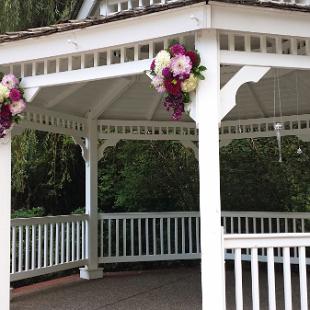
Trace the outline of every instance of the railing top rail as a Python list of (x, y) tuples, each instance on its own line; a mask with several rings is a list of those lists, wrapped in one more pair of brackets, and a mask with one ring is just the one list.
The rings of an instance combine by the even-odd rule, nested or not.
[(11, 222), (11, 226), (30, 225), (45, 224), (56, 223), (73, 222), (85, 220), (89, 218), (89, 216), (85, 214), (77, 214), (75, 215), (68, 215), (52, 216), (40, 217), (24, 218), (20, 218), (12, 219)]
[(136, 218), (134, 219), (145, 218), (172, 218), (193, 217), (198, 217), (199, 215), (199, 211), (189, 211), (191, 212), (185, 211), (187, 212), (145, 212), (115, 213), (99, 213), (98, 216), (99, 219), (129, 219)]
[(268, 212), (256, 211), (222, 211), (222, 216), (227, 217), (241, 217), (262, 218), (290, 218), (294, 219), (294, 218), (298, 219), (302, 219), (302, 218), (306, 219), (310, 219), (310, 212), (272, 212), (266, 211)]
[(310, 233), (271, 233), (266, 234), (224, 234), (224, 249), (233, 249), (240, 248), (238, 249), (246, 248), (265, 248), (272, 247), (270, 248), (287, 247), (299, 247), (297, 246), (309, 247), (310, 243)]

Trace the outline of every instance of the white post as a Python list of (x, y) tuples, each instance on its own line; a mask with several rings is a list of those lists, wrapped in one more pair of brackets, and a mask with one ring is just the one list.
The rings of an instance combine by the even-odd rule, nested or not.
[(0, 195), (1, 199), (0, 210), (0, 264), (2, 272), (1, 271), (0, 286), (0, 308), (4, 310), (10, 310), (10, 232), (11, 210), (11, 138), (10, 134), (0, 141)]
[(200, 189), (201, 240), (201, 264), (202, 282), (203, 310), (209, 310), (217, 309), (221, 310), (225, 309), (223, 248), (222, 243), (221, 212), (220, 189), (219, 141), (218, 118), (218, 112), (220, 100), (220, 74), (219, 55), (218, 36), (216, 30), (203, 30), (196, 34), (196, 48), (199, 52), (201, 57), (201, 63), (207, 67), (205, 75), (206, 79), (200, 82), (196, 94), (198, 116), (197, 120), (199, 123), (199, 147)]
[(80, 269), (80, 277), (84, 279), (95, 279), (103, 277), (103, 269), (98, 268), (98, 143), (97, 120), (90, 117), (88, 119), (88, 135), (86, 141), (86, 148), (88, 152), (88, 156), (86, 158), (86, 189), (85, 187), (86, 193), (85, 202), (86, 212), (89, 216), (86, 234), (86, 248), (88, 263), (86, 267)]

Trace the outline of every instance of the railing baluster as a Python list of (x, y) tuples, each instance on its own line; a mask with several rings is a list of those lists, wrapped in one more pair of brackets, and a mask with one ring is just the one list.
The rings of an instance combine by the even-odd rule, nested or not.
[[(82, 259), (85, 259), (86, 255), (85, 254), (85, 230), (86, 222), (84, 219), (82, 222)], [(103, 232), (102, 230), (102, 234), (101, 238), (103, 238)]]
[(80, 221), (78, 221), (76, 222), (77, 228), (77, 246), (76, 259), (79, 260), (80, 260), (80, 240), (81, 242), (80, 236), (81, 238), (80, 233)]
[(38, 268), (41, 268), (42, 260), (42, 250), (41, 252), (42, 246), (42, 226), (43, 225), (39, 224), (38, 229), (38, 244), (37, 249), (38, 247), (37, 265)]
[(12, 273), (15, 273), (16, 271), (16, 226), (13, 226), (12, 229)]
[(69, 262), (70, 260), (70, 226), (68, 221), (66, 224), (66, 262)]
[(100, 219), (100, 257), (104, 257), (104, 243), (103, 245), (104, 241), (104, 224), (103, 226), (104, 220), (102, 219)]
[(172, 254), (171, 253), (171, 220), (169, 216), (167, 219), (167, 239), (168, 255)]
[(190, 217), (188, 217), (188, 228), (189, 244), (189, 254), (192, 254), (193, 252), (192, 234), (192, 218)]
[(149, 253), (149, 222), (147, 217), (145, 220), (145, 238), (146, 254), (148, 257)]
[(32, 270), (35, 269), (35, 262), (36, 254), (35, 256), (36, 250), (36, 226), (34, 225), (32, 225), (32, 230), (31, 228), (32, 236), (32, 240), (31, 257), (31, 268)]
[(142, 254), (142, 240), (141, 225), (141, 218), (139, 218), (138, 221), (138, 251), (140, 257)]
[(75, 224), (73, 221), (71, 224), (71, 261), (74, 261), (75, 259)]
[(195, 222), (196, 226), (195, 224), (196, 228), (196, 252), (197, 254), (200, 253), (200, 236), (199, 221), (199, 217), (196, 217), (196, 224)]
[(163, 231), (163, 218), (160, 218), (160, 252), (162, 256), (164, 253), (164, 246)]
[(259, 279), (258, 260), (258, 253), (257, 248), (252, 248), (251, 251), (251, 266), (252, 286), (252, 309), (255, 310), (260, 310), (259, 288)]
[(26, 225), (26, 234), (25, 239), (26, 237), (25, 248), (25, 271), (28, 271), (29, 269), (29, 245), (30, 247), (29, 240), (29, 225)]
[(53, 258), (54, 242), (54, 226), (52, 222), (50, 225), (50, 234), (49, 251), (49, 265), (52, 266), (53, 264)]
[(119, 219), (116, 219), (116, 227), (115, 225), (116, 230), (115, 235), (116, 247), (115, 256), (118, 257), (119, 257)]
[(18, 271), (21, 272), (22, 270), (23, 254), (23, 226), (19, 226), (19, 234), (18, 247), (19, 251), (18, 254), (19, 252), (18, 263)]
[(292, 297), (291, 280), (290, 253), (290, 248), (284, 246), (283, 251), (283, 272), (284, 290), (285, 310), (292, 310)]
[(47, 267), (48, 251), (47, 253), (48, 245), (48, 228), (47, 224), (44, 224), (44, 267)]
[(108, 219), (108, 256), (110, 257), (112, 256), (111, 252), (112, 254), (111, 235), (111, 219)]
[(65, 252), (65, 223), (61, 223), (61, 264), (65, 263), (64, 262)]
[(127, 231), (126, 218), (123, 218), (123, 256), (126, 256), (127, 254)]
[(175, 217), (175, 254), (178, 254), (179, 253), (178, 248), (178, 219), (179, 218)]
[(130, 235), (131, 237), (130, 236), (131, 244), (131, 256), (134, 256), (135, 255), (134, 250), (134, 219), (132, 218), (130, 222), (130, 228), (131, 232)]
[(182, 236), (182, 254), (185, 254), (185, 220), (183, 216), (181, 220)]
[(153, 255), (157, 255), (157, 243), (156, 228), (156, 218), (153, 218)]
[(300, 298), (301, 310), (308, 310), (308, 303), (307, 284), (307, 278), (306, 259), (306, 254), (305, 247), (299, 247), (299, 270), (300, 290)]
[(274, 261), (274, 248), (270, 247), (268, 248), (267, 249), (267, 260), (268, 280), (268, 300), (269, 310), (276, 310), (276, 303), (275, 284), (275, 280)]
[(236, 310), (243, 310), (243, 294), (242, 275), (242, 270), (241, 253), (241, 249), (239, 248), (237, 249), (235, 249), (235, 284), (236, 304)]

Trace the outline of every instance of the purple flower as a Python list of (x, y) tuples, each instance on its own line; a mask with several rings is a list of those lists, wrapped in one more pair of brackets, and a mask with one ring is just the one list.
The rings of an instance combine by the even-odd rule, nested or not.
[(163, 78), (164, 77), (168, 79), (172, 78), (172, 74), (169, 67), (165, 67), (162, 71)]
[(196, 52), (192, 51), (188, 51), (184, 54), (187, 56), (191, 59), (192, 65), (193, 67), (198, 66), (200, 61), (199, 56)]
[(8, 88), (11, 89), (15, 88), (19, 84), (19, 80), (12, 74), (8, 74), (4, 76), (1, 83)]
[(185, 55), (186, 50), (185, 49), (183, 45), (179, 44), (174, 44), (174, 45), (170, 47), (170, 52), (172, 55), (173, 56), (181, 55)]
[(150, 69), (152, 71), (156, 70), (155, 69), (155, 60), (154, 58), (151, 64)]
[(21, 94), (19, 90), (15, 88), (11, 89), (9, 96), (9, 98), (13, 101), (19, 101), (21, 98)]
[(12, 115), (10, 110), (10, 106), (8, 105), (3, 105), (0, 112), (0, 128), (4, 129), (2, 130), (9, 129), (11, 127), (12, 123)]
[(184, 110), (183, 94), (181, 94), (177, 96), (169, 95), (165, 98), (164, 102), (164, 106), (167, 110), (168, 111), (172, 110), (173, 114), (172, 112), (171, 118), (174, 120), (180, 120), (183, 114)]

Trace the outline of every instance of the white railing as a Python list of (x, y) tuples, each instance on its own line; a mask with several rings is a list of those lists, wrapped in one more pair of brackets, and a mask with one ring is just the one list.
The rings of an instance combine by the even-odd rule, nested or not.
[(132, 213), (110, 214), (99, 214), (99, 230), (100, 234), (99, 247), (99, 262), (103, 263), (126, 262), (149, 261), (191, 259), (200, 258), (200, 238), (199, 234), (200, 228), (199, 212), (161, 212), (159, 213)]
[[(243, 256), (250, 252), (251, 272), (251, 281), (252, 291), (252, 309), (256, 310), (260, 309), (259, 261), (259, 252), (266, 252), (268, 293), (268, 305), (270, 310), (280, 309), (284, 309), (288, 310), (293, 309), (292, 292), (291, 263), (291, 254), (297, 249), (299, 280), (299, 286), (300, 310), (308, 310), (307, 281), (307, 260), (309, 264), (309, 258), (310, 233), (303, 233), (293, 234), (289, 234), (228, 234), (224, 235), (224, 249), (234, 253), (235, 294), (235, 308), (238, 310), (244, 309), (244, 294), (243, 287), (244, 279), (242, 273), (243, 269), (242, 264)], [(282, 260), (283, 270), (279, 271), (283, 277), (284, 297), (284, 305), (276, 305), (279, 300), (276, 294), (276, 287), (275, 264), (277, 262), (275, 253), (279, 248), (283, 255)], [(296, 296), (297, 287), (293, 287)]]
[(84, 215), (72, 215), (68, 216), (54, 216), (37, 218), (17, 219), (11, 220), (11, 281), (14, 281), (77, 267), (85, 265), (87, 261), (86, 252), (86, 233), (88, 216)]
[[(108, 214), (104, 213), (98, 215), (98, 252), (99, 263), (133, 262), (196, 259), (200, 259), (200, 223), (199, 212), (160, 212), (156, 213), (116, 213)], [(11, 280), (13, 281), (82, 266), (87, 263), (86, 234), (88, 219), (87, 215), (62, 216), (22, 219), (14, 219), (11, 223)], [(301, 233), (310, 232), (310, 213), (252, 212), (226, 212), (222, 212), (222, 221), (226, 235), (235, 234), (248, 236), (250, 234), (257, 236), (272, 233), (294, 233)], [(274, 261), (282, 264), (284, 255), (282, 247), (277, 246), (274, 251)], [(293, 247), (290, 253), (290, 260), (292, 264), (299, 264), (298, 247)], [(268, 262), (268, 250), (264, 248), (257, 251), (259, 262)], [(251, 261), (251, 249), (242, 250), (241, 257), (242, 261)], [(228, 248), (224, 250), (226, 260), (235, 260), (235, 252)], [(310, 265), (310, 259), (306, 258), (306, 264)]]

